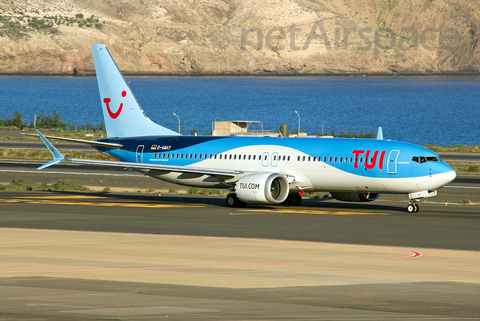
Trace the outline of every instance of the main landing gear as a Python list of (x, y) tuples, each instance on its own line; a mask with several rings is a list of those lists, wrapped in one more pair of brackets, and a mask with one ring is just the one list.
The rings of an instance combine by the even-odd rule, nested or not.
[(418, 212), (419, 210), (419, 206), (414, 199), (412, 202), (411, 200), (407, 207), (407, 212), (409, 213)]
[(282, 204), (282, 205), (287, 206), (300, 206), (302, 202), (302, 195), (301, 197), (300, 193), (290, 193), (287, 198)]
[(228, 207), (246, 207), (247, 204), (239, 199), (235, 193), (231, 193), (229, 194), (228, 194), (226, 199), (226, 203)]

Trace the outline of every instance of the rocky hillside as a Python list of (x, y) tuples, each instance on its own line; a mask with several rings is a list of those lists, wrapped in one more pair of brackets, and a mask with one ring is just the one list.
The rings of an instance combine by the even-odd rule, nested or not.
[(106, 43), (121, 69), (124, 73), (156, 74), (393, 74), (478, 73), (480, 68), (478, 39), (480, 35), (480, 2), (468, 0), (216, 0), (83, 0), (17, 0), (1, 2), (0, 7), (0, 74), (91, 74), (94, 70), (90, 47), (91, 43)]

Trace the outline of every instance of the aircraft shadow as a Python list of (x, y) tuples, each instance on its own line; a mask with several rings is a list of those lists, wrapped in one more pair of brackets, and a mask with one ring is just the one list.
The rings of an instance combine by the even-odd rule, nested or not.
[[(48, 193), (66, 195), (79, 195), (87, 197), (99, 197), (111, 202), (117, 200), (121, 202), (155, 203), (184, 204), (188, 205), (197, 204), (219, 207), (227, 207), (226, 204), (225, 196), (213, 195), (168, 194), (163, 194), (159, 197), (158, 194), (128, 193), (104, 192), (59, 191), (48, 191)], [(290, 207), (278, 205), (258, 204), (248, 204), (246, 208), (283, 209), (292, 209), (293, 212), (300, 208), (305, 208), (345, 210), (352, 211), (356, 210), (365, 211), (376, 211), (399, 212), (404, 213), (407, 202), (400, 202), (396, 205), (375, 204), (375, 202), (361, 203), (356, 203), (340, 202), (335, 200), (322, 198), (320, 199), (313, 198), (311, 199), (303, 199), (301, 207)]]

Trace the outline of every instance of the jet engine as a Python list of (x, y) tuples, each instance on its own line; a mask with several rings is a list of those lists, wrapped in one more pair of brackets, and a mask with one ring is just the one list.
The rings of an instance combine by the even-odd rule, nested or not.
[(370, 193), (372, 194), (364, 193), (356, 193), (336, 192), (330, 192), (333, 198), (334, 198), (341, 201), (358, 202), (368, 202), (373, 201), (379, 198), (381, 194), (377, 193)]
[(235, 191), (239, 200), (246, 203), (260, 203), (279, 204), (286, 200), (289, 193), (289, 185), (286, 177), (277, 173), (258, 173), (245, 176), (241, 178), (236, 182)]

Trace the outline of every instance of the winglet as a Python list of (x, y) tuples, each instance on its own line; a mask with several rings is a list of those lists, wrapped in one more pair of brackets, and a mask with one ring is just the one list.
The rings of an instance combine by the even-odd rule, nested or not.
[(54, 158), (53, 160), (37, 168), (37, 170), (41, 170), (48, 167), (56, 164), (66, 159), (54, 146), (38, 129), (34, 129), (47, 147), (53, 156)]
[(383, 134), (382, 127), (379, 127), (377, 133), (377, 140), (383, 140)]

